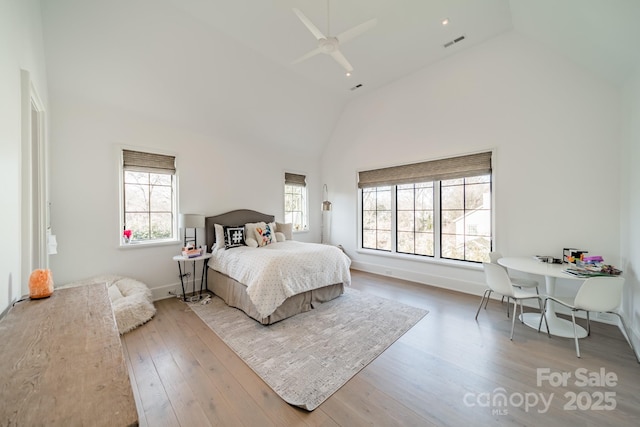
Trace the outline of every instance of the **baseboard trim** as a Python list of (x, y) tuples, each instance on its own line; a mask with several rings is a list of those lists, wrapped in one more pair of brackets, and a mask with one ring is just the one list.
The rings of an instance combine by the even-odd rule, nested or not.
[(375, 274), (409, 281), (435, 287), (481, 296), (486, 288), (484, 284), (482, 283), (468, 281), (430, 274), (421, 273), (413, 271), (394, 268), (392, 274), (384, 273), (389, 269), (384, 266), (356, 261), (352, 261), (351, 267), (352, 269)]

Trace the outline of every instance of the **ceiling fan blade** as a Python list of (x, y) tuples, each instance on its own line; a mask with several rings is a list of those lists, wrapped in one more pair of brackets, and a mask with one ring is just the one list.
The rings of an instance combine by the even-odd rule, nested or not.
[(341, 52), (339, 50), (335, 50), (335, 51), (331, 53), (331, 55), (340, 65), (344, 67), (347, 72), (349, 72), (353, 71), (353, 67), (351, 65)]
[(366, 31), (374, 27), (377, 23), (377, 19), (374, 18), (343, 32), (336, 36), (340, 43), (343, 43), (356, 37), (357, 37)]
[(320, 48), (317, 48), (307, 53), (295, 60), (291, 63), (293, 65), (299, 63), (316, 55), (322, 52)]
[(298, 17), (302, 22), (316, 38), (318, 40), (325, 38), (325, 35), (297, 8), (293, 8), (293, 11)]

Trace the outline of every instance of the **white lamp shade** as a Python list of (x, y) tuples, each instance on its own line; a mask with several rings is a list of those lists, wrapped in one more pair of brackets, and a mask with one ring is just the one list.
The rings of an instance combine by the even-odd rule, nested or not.
[(205, 228), (205, 216), (198, 214), (180, 214), (179, 219), (179, 228)]

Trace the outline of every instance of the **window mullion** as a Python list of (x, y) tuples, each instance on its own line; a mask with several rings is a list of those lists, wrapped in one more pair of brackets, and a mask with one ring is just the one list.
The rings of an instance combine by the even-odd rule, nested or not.
[(391, 198), (391, 225), (392, 229), (390, 234), (391, 234), (391, 253), (397, 253), (397, 229), (398, 231), (397, 222), (397, 186), (393, 185), (391, 188), (392, 193)]
[(434, 258), (441, 259), (441, 217), (442, 219), (441, 210), (441, 181), (434, 181), (433, 190), (434, 188), (434, 197), (433, 201), (434, 207), (434, 218), (433, 222), (434, 230)]

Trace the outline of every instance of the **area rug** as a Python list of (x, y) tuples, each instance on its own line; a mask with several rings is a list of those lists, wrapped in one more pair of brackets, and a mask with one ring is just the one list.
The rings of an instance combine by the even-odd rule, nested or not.
[(308, 312), (300, 314), (268, 326), (260, 324), (247, 316), (240, 310), (228, 306), (220, 299), (215, 296), (210, 304), (190, 303), (191, 309), (232, 349), (284, 400), (290, 404), (311, 411), (316, 408), (427, 314), (427, 311), (375, 296), (347, 287), (343, 295)]

